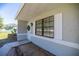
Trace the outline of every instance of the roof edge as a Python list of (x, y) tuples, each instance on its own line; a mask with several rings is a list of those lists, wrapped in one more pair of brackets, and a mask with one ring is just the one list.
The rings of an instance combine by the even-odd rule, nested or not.
[(15, 21), (23, 8), (25, 4), (26, 3), (22, 3), (15, 16)]

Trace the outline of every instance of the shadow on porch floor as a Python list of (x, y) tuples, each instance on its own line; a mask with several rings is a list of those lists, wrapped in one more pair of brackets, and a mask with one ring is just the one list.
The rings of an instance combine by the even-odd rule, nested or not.
[(37, 46), (31, 42), (26, 44), (25, 44), (15, 47), (14, 47), (9, 51), (7, 55), (10, 56), (54, 56), (56, 55), (52, 54), (45, 50)]

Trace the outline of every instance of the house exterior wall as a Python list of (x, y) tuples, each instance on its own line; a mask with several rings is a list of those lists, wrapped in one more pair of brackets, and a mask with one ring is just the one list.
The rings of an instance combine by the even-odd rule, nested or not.
[(62, 31), (63, 35), (63, 40), (70, 42), (78, 43), (79, 45), (79, 6), (78, 8), (79, 5), (77, 5), (77, 6), (63, 12), (63, 26), (62, 24), (63, 28), (63, 33)]
[[(79, 28), (79, 25), (78, 27), (79, 23), (79, 19), (78, 21), (79, 17), (78, 18), (79, 13), (79, 6), (78, 8), (79, 5), (75, 4), (70, 4), (68, 5), (64, 5), (61, 7), (59, 7), (45, 13), (43, 13), (37, 16), (33, 19), (29, 21), (27, 25), (30, 25), (31, 21), (33, 24), (33, 26), (31, 26), (31, 30), (27, 32), (27, 39), (31, 41), (42, 48), (50, 52), (51, 53), (55, 54), (56, 55), (79, 55), (79, 38), (78, 40), (79, 36), (79, 30), (78, 32)], [(53, 15), (55, 16), (54, 22), (55, 20), (55, 25), (54, 23), (55, 27), (54, 26), (55, 30), (55, 35), (54, 33), (55, 37), (53, 38), (48, 38), (40, 36), (35, 35), (35, 21), (46, 17), (50, 16)]]
[[(66, 42), (53, 39), (45, 38), (39, 36), (35, 36), (30, 34), (30, 39), (29, 40), (33, 42), (33, 43), (46, 50), (49, 51), (49, 52), (54, 54), (58, 56), (79, 56), (79, 49), (75, 48), (65, 45), (66, 44), (68, 43)], [(63, 43), (63, 44), (62, 45), (62, 43)], [(70, 45), (70, 44), (69, 43), (69, 45)], [(71, 43), (71, 45), (72, 45), (72, 44)], [(75, 46), (76, 46), (76, 45), (75, 44)], [(79, 45), (78, 44), (78, 46), (79, 46)]]
[(26, 36), (27, 30), (27, 21), (19, 20), (18, 21), (18, 29), (17, 40), (21, 40), (26, 39), (26, 38), (27, 34)]
[[(58, 27), (56, 26), (54, 26), (58, 28), (59, 27), (63, 28), (60, 30), (61, 33), (61, 30), (62, 30), (62, 33), (59, 34), (64, 34), (62, 35), (62, 40), (68, 41), (69, 42), (79, 43), (79, 31), (78, 30), (79, 30), (79, 24), (78, 23), (79, 23), (79, 20), (78, 19), (79, 19), (78, 15), (79, 15), (79, 8), (77, 4), (69, 5), (67, 6), (60, 7), (53, 10), (52, 11), (48, 11), (47, 13), (44, 13), (36, 17), (35, 20), (31, 20), (31, 23), (33, 21), (33, 24), (35, 20), (38, 20), (48, 16), (47, 17), (51, 15), (55, 15), (61, 13), (62, 14), (62, 21), (61, 22), (59, 20), (58, 23), (56, 22), (58, 24)], [(33, 34), (35, 34), (35, 29), (30, 31), (33, 32)], [(59, 26), (59, 24), (58, 23), (60, 22), (61, 23), (62, 22), (62, 24)], [(61, 27), (61, 25), (63, 26)], [(33, 27), (34, 29), (35, 27)], [(58, 29), (59, 30), (60, 28)], [(59, 16), (59, 17), (61, 17)], [(57, 30), (55, 29), (55, 30)], [(58, 32), (56, 31), (56, 32)], [(59, 19), (59, 18), (58, 18)], [(57, 19), (56, 19), (57, 20)], [(30, 23), (30, 22), (29, 22)], [(56, 25), (56, 24), (55, 24)], [(35, 25), (34, 25), (35, 26)], [(63, 30), (62, 29), (63, 29)]]
[(19, 35), (21, 33), (27, 33), (27, 21), (18, 20), (18, 31)]

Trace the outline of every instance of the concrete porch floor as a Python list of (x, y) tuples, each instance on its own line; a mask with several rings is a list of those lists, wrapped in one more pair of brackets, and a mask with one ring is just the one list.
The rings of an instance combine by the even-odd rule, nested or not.
[(31, 42), (29, 43), (28, 43), (15, 47), (11, 48), (7, 55), (10, 56), (54, 56), (54, 54), (52, 54), (45, 50), (37, 46)]
[(25, 44), (15, 47), (14, 47), (11, 49), (10, 50), (7, 55), (10, 56), (54, 56), (54, 54), (52, 54), (45, 50), (37, 46), (31, 42), (26, 44)]
[(45, 50), (32, 43), (31, 41), (27, 40), (20, 40), (22, 41), (18, 41), (10, 43), (5, 44), (4, 46), (0, 48), (0, 56), (54, 56), (56, 55), (52, 54)]

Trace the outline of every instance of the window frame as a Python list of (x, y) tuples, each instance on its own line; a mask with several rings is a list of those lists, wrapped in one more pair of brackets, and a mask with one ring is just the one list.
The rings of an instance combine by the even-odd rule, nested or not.
[[(50, 38), (54, 38), (54, 20), (54, 15), (47, 17), (39, 20), (35, 21), (35, 35), (46, 37)], [(45, 33), (44, 27), (45, 29), (44, 24), (45, 22), (44, 22), (46, 18), (47, 18), (48, 20), (47, 24), (48, 22), (49, 24), (48, 26), (46, 26), (49, 30), (48, 29), (49, 35), (49, 36), (48, 36), (44, 35)], [(42, 32), (41, 35), (37, 34), (38, 31), (37, 30), (38, 26), (37, 28), (37, 22), (41, 20), (42, 21), (41, 26), (42, 24), (41, 31)], [(50, 24), (51, 20), (50, 22), (50, 17), (53, 17), (53, 21), (52, 19), (53, 24), (51, 27)], [(50, 33), (50, 29), (52, 26), (53, 30), (52, 32), (53, 36), (53, 37), (50, 36), (51, 34)], [(49, 19), (48, 19), (48, 18), (49, 18)]]

